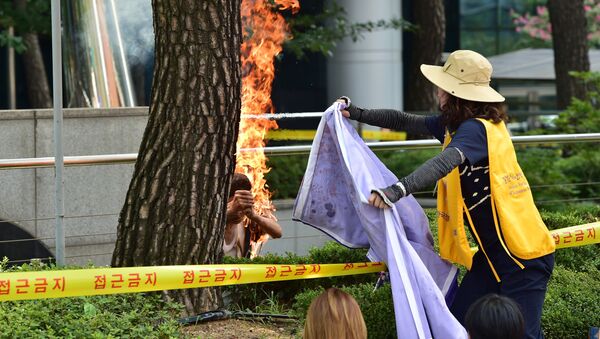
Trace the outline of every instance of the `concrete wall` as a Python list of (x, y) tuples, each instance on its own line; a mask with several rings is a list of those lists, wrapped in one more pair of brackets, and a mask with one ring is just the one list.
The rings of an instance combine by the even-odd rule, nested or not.
[[(64, 172), (65, 188), (65, 257), (68, 264), (85, 264), (90, 261), (97, 265), (109, 265), (115, 243), (117, 222), (133, 170), (133, 164), (66, 167)], [(64, 109), (64, 156), (137, 153), (147, 119), (147, 107), (114, 109)], [(0, 201), (0, 220), (9, 221), (21, 227), (40, 239), (54, 252), (54, 168), (32, 169), (0, 170), (0, 179), (3, 195)], [(32, 158), (53, 156), (53, 146), (52, 141), (53, 123), (51, 110), (0, 111), (0, 159)], [(327, 241), (328, 237), (308, 226), (291, 221), (291, 208), (294, 201), (274, 201), (277, 210), (276, 214), (283, 228), (283, 238), (266, 242), (262, 252), (284, 253), (288, 251), (302, 255), (312, 246), (318, 246)]]

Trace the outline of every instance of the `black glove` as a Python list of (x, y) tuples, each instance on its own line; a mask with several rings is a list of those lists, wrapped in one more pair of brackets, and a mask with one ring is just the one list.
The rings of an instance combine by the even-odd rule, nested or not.
[(343, 96), (339, 97), (336, 101), (340, 101), (340, 100), (344, 101), (345, 105), (346, 103), (346, 108), (350, 106), (351, 105), (351, 101), (349, 97), (345, 96)]
[(399, 180), (399, 182), (385, 188), (378, 189), (374, 189), (370, 192), (377, 193), (384, 201), (390, 207), (401, 198), (406, 197), (406, 191), (403, 184)]

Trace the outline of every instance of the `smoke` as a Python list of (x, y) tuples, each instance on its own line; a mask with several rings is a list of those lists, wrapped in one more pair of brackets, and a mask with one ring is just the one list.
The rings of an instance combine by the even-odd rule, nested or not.
[(127, 59), (130, 64), (145, 64), (152, 56), (154, 49), (154, 37), (151, 0), (109, 0), (107, 2), (114, 1), (117, 16)]

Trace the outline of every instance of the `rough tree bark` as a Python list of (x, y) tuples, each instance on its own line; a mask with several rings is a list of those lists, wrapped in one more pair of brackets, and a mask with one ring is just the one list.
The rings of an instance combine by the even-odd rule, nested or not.
[[(37, 34), (31, 32), (27, 32), (22, 34), (24, 42), (27, 48), (22, 56), (25, 72), (27, 93), (31, 108), (47, 108), (52, 107), (52, 100), (48, 80), (41, 50)], [(27, 5), (27, 0), (14, 0), (15, 7), (25, 13)]]
[(557, 108), (562, 109), (567, 107), (572, 97), (584, 98), (586, 89), (584, 83), (568, 75), (570, 71), (589, 71), (590, 69), (587, 40), (587, 27), (583, 0), (573, 0), (569, 1), (559, 0), (548, 0), (548, 8), (552, 30), (552, 34), (556, 80), (557, 100)]
[(410, 84), (406, 90), (406, 94), (404, 105), (405, 110), (410, 111), (431, 111), (436, 109), (436, 99), (434, 85), (429, 82), (422, 74), (420, 70), (420, 64), (427, 64), (436, 65), (440, 63), (445, 41), (445, 21), (444, 0), (420, 0), (412, 2), (412, 18), (411, 22), (417, 25), (417, 30), (413, 33), (411, 57), (410, 64), (408, 70), (408, 77)]
[[(241, 107), (241, 68), (240, 61), (241, 33), (240, 0), (152, 0), (155, 37), (155, 63), (149, 117), (125, 203), (119, 217), (118, 236), (112, 260), (112, 266), (195, 264), (218, 263), (222, 258), (222, 248), (228, 186), (235, 166), (235, 151)], [(184, 303), (188, 315), (214, 309), (222, 304), (218, 289), (205, 288), (164, 292)]]
[(31, 33), (27, 33), (23, 35), (23, 39), (27, 47), (27, 49), (22, 55), (25, 72), (27, 92), (29, 101), (31, 108), (47, 108), (52, 107), (52, 100), (45, 68), (37, 34)]

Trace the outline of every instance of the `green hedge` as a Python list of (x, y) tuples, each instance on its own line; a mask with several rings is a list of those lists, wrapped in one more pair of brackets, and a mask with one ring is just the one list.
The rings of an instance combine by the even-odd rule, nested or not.
[(19, 301), (5, 302), (0, 303), (0, 337), (5, 338), (157, 338), (179, 337), (180, 328), (176, 319), (179, 308), (177, 304), (163, 302), (158, 294), (125, 294), (117, 295)]
[[(556, 262), (557, 264), (575, 271), (596, 271), (600, 270), (600, 244), (562, 249), (556, 250)], [(583, 224), (600, 221), (600, 206), (596, 205), (582, 206), (565, 211), (560, 212), (548, 211), (541, 211), (542, 217), (548, 228), (552, 230)]]
[[(554, 271), (548, 287), (542, 318), (542, 327), (547, 339), (556, 339), (585, 338), (590, 327), (600, 325), (600, 275), (599, 271), (591, 272), (574, 272), (558, 265)], [(392, 298), (389, 284), (373, 292), (373, 284), (358, 284), (358, 285), (342, 287), (342, 289), (352, 295), (357, 301), (361, 308), (368, 330), (369, 338), (395, 338), (396, 332)], [(311, 301), (322, 292), (323, 287), (304, 291), (296, 295), (293, 311), (303, 320)]]
[[(0, 302), (0, 338), (137, 338), (175, 338), (180, 337), (180, 325), (176, 322), (182, 308), (176, 303), (163, 301), (158, 293), (145, 294), (141, 293), (130, 294), (33, 300)], [(4, 258), (0, 263), (0, 272), (20, 272), (65, 269), (80, 269), (83, 267), (63, 267), (49, 266), (36, 261), (20, 266), (7, 267), (8, 259)]]
[[(336, 286), (366, 283), (375, 283), (377, 279), (377, 274), (368, 274), (326, 278), (299, 280), (284, 282), (276, 282), (240, 285), (235, 285), (223, 287), (224, 292), (229, 296), (231, 303), (230, 307), (254, 310), (261, 305), (265, 298), (275, 298), (277, 303), (290, 307), (295, 295), (306, 289), (325, 288)], [(228, 264), (309, 264), (316, 263), (325, 264), (332, 263), (363, 262), (368, 261), (365, 249), (353, 250), (330, 241), (321, 248), (312, 248), (307, 256), (299, 256), (289, 253), (282, 256), (270, 254), (253, 259), (225, 257), (224, 262)]]
[[(0, 337), (44, 337), (48, 338), (69, 337), (180, 337), (180, 328), (176, 321), (181, 307), (177, 304), (164, 302), (157, 294), (125, 294), (117, 295), (8, 302), (0, 303)], [(549, 285), (543, 317), (543, 326), (547, 338), (584, 338), (589, 326), (598, 326), (600, 322), (600, 245), (593, 245), (575, 248), (557, 250), (556, 268)], [(393, 309), (389, 285), (373, 293), (373, 287), (378, 274), (364, 274), (362, 275), (271, 283), (230, 286), (224, 288), (238, 307), (253, 310), (268, 298), (302, 316), (313, 298), (325, 288), (338, 285), (355, 297), (361, 306), (371, 338), (395, 337)], [(332, 242), (321, 248), (313, 248), (306, 257), (289, 254), (284, 256), (268, 255), (253, 260), (245, 259), (226, 258), (225, 263), (267, 263), (290, 264), (359, 262), (366, 260), (366, 250), (352, 250)], [(551, 230), (600, 220), (600, 206), (586, 206), (565, 212), (541, 212), (543, 219)], [(57, 269), (40, 264), (11, 267), (8, 271), (19, 271)], [(435, 210), (426, 210), (433, 236), (437, 238)], [(7, 270), (5, 263), (0, 262), (0, 273)]]
[(560, 266), (555, 267), (546, 296), (542, 319), (542, 327), (547, 339), (586, 338), (590, 326), (600, 326), (600, 274), (599, 270), (588, 272), (575, 272)]
[[(557, 250), (556, 266), (550, 282), (542, 321), (547, 338), (584, 338), (589, 326), (598, 326), (600, 321), (600, 272), (598, 265), (600, 259), (600, 244), (580, 247)], [(361, 276), (328, 279), (306, 280), (281, 284), (246, 285), (254, 294), (264, 298), (268, 293), (261, 290), (275, 291), (275, 295), (282, 297), (281, 302), (289, 305), (291, 296), (296, 295), (293, 305), (293, 311), (302, 318), (313, 298), (330, 286), (338, 286), (354, 296), (361, 307), (369, 332), (369, 338), (380, 338), (395, 337), (393, 306), (389, 288), (372, 293), (375, 277), (364, 274), (365, 281), (359, 283)], [(313, 249), (307, 257), (301, 257), (289, 255), (285, 257), (268, 256), (259, 260), (263, 263), (325, 263), (362, 261), (366, 252), (362, 250), (351, 250), (332, 242), (320, 249)], [(600, 219), (600, 206), (580, 206), (567, 212), (541, 211), (542, 217), (550, 229), (562, 228), (596, 221)], [(435, 209), (426, 209), (426, 214), (430, 222), (434, 242), (437, 249), (437, 226)], [(561, 314), (568, 315), (561, 318)], [(465, 270), (461, 268), (463, 275)]]
[(266, 180), (270, 188), (273, 192), (273, 199), (284, 199), (295, 198), (298, 192), (306, 167), (308, 160), (308, 155), (288, 155), (284, 156), (273, 156), (269, 157), (267, 165), (272, 169), (266, 174)]

